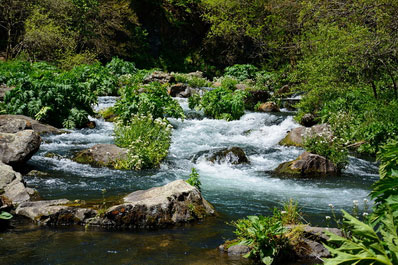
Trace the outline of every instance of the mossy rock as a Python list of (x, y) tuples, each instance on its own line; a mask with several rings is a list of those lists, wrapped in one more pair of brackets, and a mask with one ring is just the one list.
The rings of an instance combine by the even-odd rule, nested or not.
[(336, 175), (340, 174), (340, 170), (334, 163), (322, 156), (305, 152), (295, 160), (283, 163), (278, 166), (275, 170), (275, 174), (284, 176), (293, 177), (299, 177), (303, 178), (312, 177), (323, 177), (332, 175)]
[(332, 137), (333, 134), (329, 125), (327, 124), (319, 124), (321, 125), (316, 125), (309, 128), (305, 127), (298, 127), (293, 129), (287, 134), (285, 138), (280, 141), (279, 144), (285, 146), (290, 146), (303, 147), (305, 138), (307, 137), (311, 137), (319, 135), (323, 135), (327, 137)]
[(114, 168), (119, 160), (127, 159), (127, 150), (122, 148), (117, 147), (116, 145), (110, 144), (99, 144), (87, 149), (79, 152), (71, 159), (78, 163), (85, 164), (89, 164), (96, 167), (105, 167)]

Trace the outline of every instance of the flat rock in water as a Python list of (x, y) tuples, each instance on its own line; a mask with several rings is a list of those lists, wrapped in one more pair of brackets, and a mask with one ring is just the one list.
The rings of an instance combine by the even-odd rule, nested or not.
[(307, 137), (310, 137), (318, 135), (323, 135), (326, 137), (332, 137), (332, 131), (329, 125), (327, 124), (321, 124), (319, 125), (315, 125), (311, 127), (307, 128), (308, 127), (301, 127), (295, 128), (289, 132), (285, 138), (279, 142), (280, 145), (289, 146), (293, 146), (302, 147), (304, 143), (304, 139)]
[(21, 115), (0, 115), (0, 132), (7, 133), (15, 133), (24, 130), (33, 130), (38, 133), (41, 134), (49, 133), (54, 134), (60, 134), (64, 132), (50, 125), (43, 124), (29, 117)]
[(113, 206), (103, 210), (101, 214), (96, 210), (74, 206), (66, 199), (46, 201), (38, 201), (21, 203), (16, 210), (16, 214), (27, 217), (40, 224), (51, 226), (64, 225), (71, 225), (75, 224), (79, 225), (100, 226), (115, 229), (119, 228), (123, 229), (127, 228), (131, 229), (140, 228), (160, 228), (189, 222), (202, 219), (209, 215), (214, 215), (214, 208), (204, 199), (198, 189), (181, 180), (177, 180), (161, 187), (152, 188), (148, 190), (137, 191), (125, 196), (123, 204)]
[(127, 149), (121, 148), (115, 145), (111, 144), (97, 144), (90, 148), (79, 152), (74, 156), (73, 161), (84, 164), (89, 164), (93, 166), (106, 167), (114, 168), (118, 160), (122, 160), (127, 158)]
[(198, 189), (190, 185), (183, 180), (177, 180), (163, 186), (152, 188), (148, 190), (137, 191), (125, 196), (123, 204), (114, 206), (108, 209), (104, 217), (92, 222), (94, 224), (105, 225), (105, 226), (134, 229), (135, 228), (153, 228), (166, 227), (202, 219), (209, 215), (214, 215), (214, 208), (204, 199)]
[(334, 163), (322, 156), (314, 154), (307, 152), (302, 153), (296, 160), (287, 162), (281, 164), (275, 169), (275, 173), (281, 175), (291, 176), (298, 177), (313, 177), (320, 176), (335, 175), (340, 173), (339, 169)]
[(6, 164), (13, 165), (20, 165), (28, 160), (39, 150), (41, 139), (38, 133), (31, 130), (25, 130), (14, 133), (0, 133), (0, 161)]
[(30, 200), (35, 193), (34, 189), (27, 188), (24, 182), (20, 173), (14, 171), (11, 166), (6, 165), (0, 162), (0, 198), (2, 201), (6, 201), (10, 203), (10, 206), (15, 206), (19, 204)]

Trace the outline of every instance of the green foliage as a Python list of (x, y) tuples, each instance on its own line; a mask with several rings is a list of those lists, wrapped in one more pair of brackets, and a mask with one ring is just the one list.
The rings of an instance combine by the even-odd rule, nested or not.
[(304, 139), (304, 147), (308, 152), (317, 154), (322, 156), (328, 159), (334, 163), (337, 167), (341, 169), (347, 166), (348, 162), (348, 153), (346, 149), (340, 139), (329, 135), (313, 135), (315, 136), (308, 137)]
[(229, 76), (225, 76), (219, 79), (222, 88), (232, 90), (236, 90), (236, 85), (240, 82), (234, 77)]
[(245, 257), (251, 258), (260, 261), (264, 264), (271, 265), (274, 260), (284, 249), (288, 247), (288, 238), (284, 236), (287, 231), (279, 217), (277, 216), (268, 217), (260, 216), (248, 216), (247, 219), (241, 219), (234, 222), (231, 224), (236, 227), (235, 233), (240, 244), (249, 246), (251, 250)]
[(121, 99), (117, 101), (114, 108), (115, 114), (121, 118), (124, 123), (128, 123), (130, 119), (134, 114), (147, 115), (151, 115), (154, 119), (166, 117), (184, 118), (184, 114), (182, 109), (178, 102), (171, 97), (167, 92), (166, 86), (156, 82), (145, 85), (136, 84), (122, 88), (122, 95)]
[(395, 140), (391, 139), (391, 140), (381, 147), (377, 155), (377, 158), (380, 163), (379, 171), (380, 173), (380, 177), (381, 179), (392, 174), (392, 170), (398, 170), (398, 140)]
[(344, 223), (350, 227), (351, 235), (350, 239), (338, 236), (332, 233), (329, 233), (328, 248), (333, 257), (324, 261), (325, 265), (349, 264), (372, 265), (370, 264), (378, 265), (385, 264), (392, 265), (398, 263), (398, 227), (395, 225), (393, 216), (389, 213), (386, 214), (381, 221), (383, 225), (378, 231), (373, 227), (360, 221), (343, 210)]
[(192, 75), (175, 73), (174, 76), (177, 82), (188, 84), (190, 87), (195, 88), (207, 87), (211, 86), (211, 82), (210, 82), (205, 78), (200, 77)]
[(166, 119), (159, 118), (155, 119), (150, 115), (134, 115), (126, 125), (121, 122), (117, 122), (114, 130), (115, 140), (115, 144), (120, 147), (128, 149), (127, 160), (119, 160), (116, 164), (116, 168), (121, 169), (133, 169), (138, 170), (158, 167), (160, 163), (167, 155), (171, 140), (171, 133), (172, 127)]
[(243, 81), (247, 79), (253, 79), (256, 77), (256, 73), (258, 70), (258, 68), (252, 65), (248, 64), (235, 64), (237, 65), (230, 66), (226, 68), (225, 67), (224, 76), (230, 76), (235, 77), (238, 81)]
[(195, 95), (189, 99), (189, 106), (191, 109), (196, 107), (203, 110), (206, 116), (213, 118), (220, 119), (224, 119), (230, 121), (239, 119), (244, 113), (245, 108), (244, 101), (245, 97), (247, 96), (247, 92), (240, 90), (234, 91), (221, 87), (205, 93), (199, 101), (198, 95)]
[(192, 168), (192, 170), (190, 174), (188, 179), (185, 181), (192, 186), (196, 187), (200, 192), (201, 190), (201, 183), (199, 179), (200, 176), (199, 175), (195, 168)]
[[(1, 63), (0, 70), (4, 79), (0, 81), (17, 87), (5, 95), (4, 102), (4, 108), (7, 113), (12, 114), (20, 114), (39, 118), (44, 122), (59, 127), (73, 128), (76, 127), (83, 127), (88, 121), (88, 116), (93, 114), (91, 105), (96, 103), (96, 97), (92, 90), (91, 82), (83, 82), (81, 76), (71, 72), (60, 72), (53, 67), (46, 64), (40, 63), (33, 64), (17, 62), (11, 62), (9, 63)], [(18, 65), (23, 66), (18, 69)]]
[(138, 71), (137, 70), (134, 63), (125, 61), (120, 59), (116, 57), (114, 57), (106, 66), (110, 71), (113, 74), (118, 77), (119, 77), (122, 75), (130, 74), (132, 75), (136, 73)]
[(13, 215), (7, 212), (1, 211), (0, 214), (0, 219), (4, 220), (8, 220), (14, 217), (13, 216)]

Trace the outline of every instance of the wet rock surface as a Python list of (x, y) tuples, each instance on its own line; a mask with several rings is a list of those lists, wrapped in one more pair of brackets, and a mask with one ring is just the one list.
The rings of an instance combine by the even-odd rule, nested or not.
[(127, 150), (112, 144), (99, 144), (79, 152), (73, 157), (73, 161), (84, 164), (89, 164), (93, 166), (102, 167), (107, 167), (114, 168), (118, 160), (122, 160), (127, 158)]
[(207, 159), (208, 160), (214, 163), (224, 163), (226, 162), (235, 165), (247, 163), (249, 163), (249, 161), (243, 149), (242, 149), (238, 147), (233, 147), (229, 148), (226, 148), (218, 151), (209, 156)]
[(322, 176), (335, 175), (340, 173), (339, 169), (334, 163), (322, 156), (314, 154), (307, 152), (303, 152), (296, 160), (287, 162), (280, 164), (275, 170), (276, 175), (281, 175), (297, 177), (313, 177)]
[(41, 139), (38, 133), (32, 130), (26, 130), (15, 133), (0, 133), (0, 161), (5, 164), (12, 165), (19, 165), (24, 163), (32, 157), (34, 153), (36, 153), (40, 147)]
[(170, 83), (174, 83), (175, 81), (175, 77), (170, 73), (163, 72), (159, 71), (154, 71), (154, 72), (147, 76), (144, 80), (144, 82), (145, 84), (153, 82), (158, 82), (162, 84)]

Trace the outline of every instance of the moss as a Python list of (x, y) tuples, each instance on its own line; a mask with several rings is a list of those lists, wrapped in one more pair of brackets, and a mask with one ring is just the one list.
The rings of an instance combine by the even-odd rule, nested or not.
[(275, 170), (274, 172), (277, 174), (285, 175), (290, 176), (300, 176), (301, 174), (301, 170), (299, 169), (292, 169), (291, 166), (296, 160), (292, 161), (291, 161), (280, 164)]
[(111, 161), (108, 163), (104, 163), (100, 161), (98, 161), (94, 159), (92, 154), (86, 150), (79, 152), (71, 159), (74, 161), (78, 163), (84, 164), (88, 164), (95, 167), (106, 167), (115, 168), (116, 163), (115, 161)]
[(99, 115), (105, 120), (109, 122), (113, 122), (117, 117), (117, 116), (114, 111), (114, 108), (112, 107), (110, 107), (99, 111)]
[(279, 142), (279, 145), (286, 146), (292, 146), (299, 147), (303, 147), (303, 145), (296, 142), (291, 139), (291, 138), (289, 133), (286, 137)]

